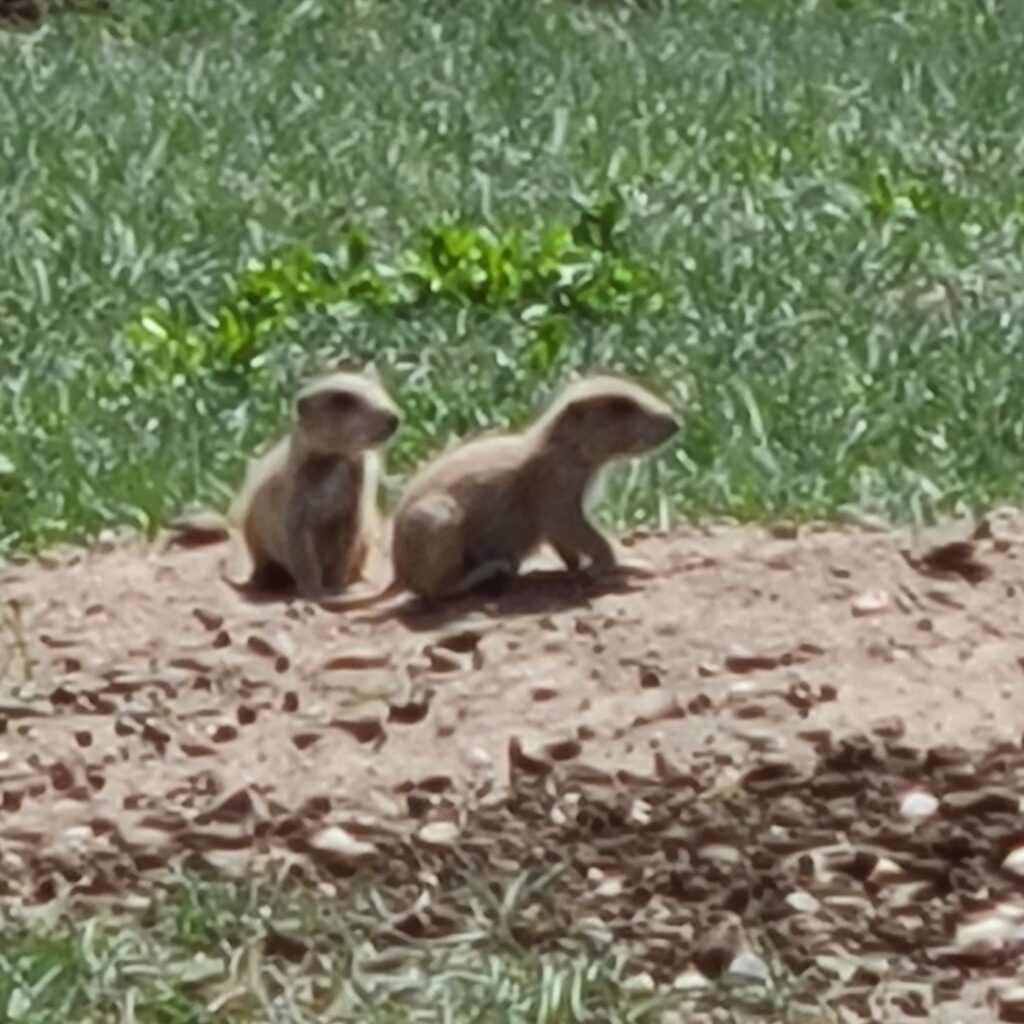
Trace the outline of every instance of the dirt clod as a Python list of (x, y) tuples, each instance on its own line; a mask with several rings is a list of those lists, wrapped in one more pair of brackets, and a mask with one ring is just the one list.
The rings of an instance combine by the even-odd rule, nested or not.
[(390, 663), (391, 659), (387, 653), (368, 650), (351, 651), (332, 656), (324, 662), (322, 667), (324, 671), (361, 671), (372, 669), (386, 668)]

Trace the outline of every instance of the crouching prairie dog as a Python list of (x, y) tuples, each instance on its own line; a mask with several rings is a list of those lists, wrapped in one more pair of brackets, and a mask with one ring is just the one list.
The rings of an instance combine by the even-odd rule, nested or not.
[(621, 561), (609, 539), (590, 521), (585, 510), (586, 497), (600, 471), (612, 461), (649, 452), (666, 442), (680, 429), (669, 406), (635, 383), (602, 374), (569, 385), (541, 417), (521, 433), (483, 436), (441, 455), (412, 478), (395, 511), (392, 535), (393, 582), (378, 595), (339, 606), (339, 610), (373, 604), (405, 589), (429, 600), (466, 593), (489, 579), (516, 575), (524, 559), (543, 543), (551, 544), (569, 571), (576, 572), (585, 558), (587, 573), (595, 576), (631, 566)]
[(293, 427), (288, 435), (252, 465), (229, 516), (238, 526), (253, 564), (251, 584), (264, 587), (292, 583), (299, 597), (315, 599), (344, 588), (362, 575), (377, 527), (377, 449), (395, 433), (401, 416), (379, 382), (370, 375), (337, 371), (312, 382), (299, 393), (295, 402)]

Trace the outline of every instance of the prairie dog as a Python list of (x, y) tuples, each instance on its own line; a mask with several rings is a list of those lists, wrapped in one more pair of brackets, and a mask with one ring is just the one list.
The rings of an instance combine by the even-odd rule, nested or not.
[(315, 599), (345, 587), (362, 575), (376, 526), (377, 457), (374, 450), (395, 434), (401, 415), (378, 382), (368, 375), (337, 371), (311, 382), (296, 397), (292, 431), (252, 465), (228, 516), (238, 528), (252, 561), (252, 582), (258, 586), (278, 585), (283, 577), (293, 583), (299, 596)]
[(636, 384), (611, 376), (592, 376), (567, 386), (542, 416), (521, 433), (482, 436), (441, 455), (412, 478), (395, 511), (392, 536), (393, 583), (374, 597), (341, 604), (339, 610), (373, 604), (405, 589), (429, 600), (464, 593), (493, 577), (517, 575), (522, 561), (543, 542), (551, 544), (569, 571), (576, 572), (585, 557), (589, 574), (597, 575), (624, 567), (610, 541), (586, 516), (585, 501), (597, 474), (612, 461), (649, 452), (667, 441), (680, 429), (669, 406)]

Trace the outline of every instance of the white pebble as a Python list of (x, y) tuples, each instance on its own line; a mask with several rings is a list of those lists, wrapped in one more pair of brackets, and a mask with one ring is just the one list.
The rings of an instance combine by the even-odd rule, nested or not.
[(805, 913), (814, 913), (820, 908), (820, 901), (811, 894), (803, 890), (796, 890), (785, 897), (785, 902), (792, 908), (798, 912)]
[(765, 961), (751, 951), (743, 951), (736, 956), (728, 968), (727, 975), (735, 979), (749, 983), (758, 983), (764, 985), (770, 985), (772, 981), (771, 972)]
[(900, 804), (900, 812), (904, 817), (912, 819), (922, 819), (930, 816), (936, 812), (939, 806), (939, 800), (932, 794), (924, 790), (912, 790), (903, 797)]
[(676, 976), (672, 983), (672, 988), (678, 990), (697, 990), (707, 988), (710, 984), (709, 980), (694, 967), (691, 966)]
[(356, 858), (370, 855), (376, 852), (376, 847), (371, 843), (358, 839), (339, 826), (331, 826), (318, 833), (313, 839), (311, 845), (319, 851), (344, 857)]
[(957, 926), (955, 942), (960, 948), (982, 948), (1001, 947), (1014, 930), (1013, 923), (1001, 914), (994, 913), (965, 922)]
[(860, 617), (879, 614), (887, 610), (892, 602), (889, 593), (883, 589), (862, 593), (852, 601), (852, 611), (854, 615)]
[(454, 844), (460, 833), (459, 827), (453, 822), (438, 821), (430, 823), (422, 827), (419, 831), (419, 838), (428, 844), (440, 846), (450, 846)]
[(642, 826), (649, 824), (651, 820), (651, 807), (645, 800), (637, 799), (632, 804), (628, 816), (630, 823)]
[(734, 865), (738, 863), (740, 859), (740, 851), (734, 847), (724, 844), (716, 844), (712, 843), (704, 846), (697, 850), (697, 855), (702, 858), (730, 865)]
[(466, 754), (466, 759), (471, 767), (480, 769), (485, 768), (489, 768), (493, 766), (493, 762), (491, 757), (485, 749), (476, 747), (469, 750)]
[(1002, 869), (1018, 876), (1024, 878), (1024, 844), (1010, 851), (1002, 862)]
[(606, 898), (613, 898), (621, 895), (624, 887), (622, 880), (616, 877), (610, 877), (601, 882), (594, 890), (595, 895)]
[(898, 863), (887, 857), (880, 856), (870, 874), (870, 880), (884, 883), (904, 879), (905, 873)]

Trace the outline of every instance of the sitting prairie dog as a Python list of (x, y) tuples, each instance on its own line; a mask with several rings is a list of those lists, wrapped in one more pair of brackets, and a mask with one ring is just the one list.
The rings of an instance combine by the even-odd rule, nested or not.
[(401, 416), (374, 375), (342, 371), (326, 374), (304, 387), (295, 400), (293, 429), (268, 452), (251, 463), (243, 484), (226, 518), (210, 513), (187, 515), (169, 524), (174, 544), (210, 543), (239, 534), (251, 560), (250, 586), (265, 590), (293, 586), (299, 596), (315, 599), (343, 588), (362, 576), (377, 530), (377, 449), (395, 433)]
[(396, 509), (392, 537), (393, 583), (374, 597), (341, 604), (339, 611), (374, 603), (405, 589), (429, 600), (464, 593), (493, 577), (516, 575), (523, 560), (542, 543), (550, 543), (570, 571), (578, 570), (584, 557), (593, 576), (625, 567), (608, 538), (588, 519), (583, 505), (598, 472), (613, 460), (647, 453), (667, 441), (680, 429), (669, 406), (636, 384), (611, 376), (594, 376), (569, 385), (538, 420), (521, 433), (483, 436), (439, 456), (412, 478)]

